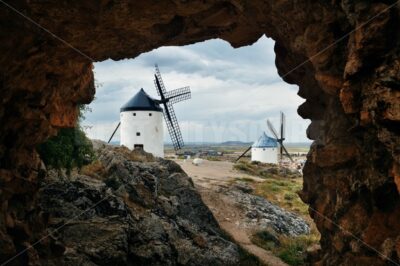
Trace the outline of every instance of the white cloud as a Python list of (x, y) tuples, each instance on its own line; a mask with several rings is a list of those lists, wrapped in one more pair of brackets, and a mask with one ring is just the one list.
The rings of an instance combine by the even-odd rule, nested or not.
[[(159, 64), (164, 82), (168, 90), (190, 85), (192, 93), (192, 99), (175, 105), (175, 109), (185, 141), (201, 141), (208, 142), (232, 140), (252, 141), (256, 140), (263, 130), (267, 130), (265, 122), (266, 118), (270, 119), (278, 126), (279, 110), (284, 111), (287, 117), (287, 141), (292, 142), (298, 142), (307, 141), (305, 132), (308, 122), (300, 118), (296, 112), (297, 107), (304, 101), (297, 95), (297, 87), (283, 82), (278, 75), (274, 62), (273, 41), (263, 36), (259, 41), (252, 46), (234, 49), (227, 43), (221, 40), (213, 40), (183, 47), (163, 47), (144, 54), (132, 60), (113, 61), (109, 60), (95, 64), (95, 79), (100, 86), (97, 90), (96, 99), (90, 106), (93, 111), (87, 114), (84, 123), (93, 127), (87, 130), (89, 137), (107, 140), (118, 122), (119, 116), (119, 108), (133, 96), (140, 88), (144, 88), (148, 94), (157, 97), (153, 82), (154, 68), (154, 62)], [(119, 133), (114, 139), (119, 139)], [(167, 134), (164, 138), (169, 141)]]

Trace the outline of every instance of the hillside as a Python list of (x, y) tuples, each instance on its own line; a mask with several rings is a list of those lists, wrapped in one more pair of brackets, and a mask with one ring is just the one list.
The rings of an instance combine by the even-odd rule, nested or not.
[(75, 173), (68, 178), (53, 171), (42, 183), (39, 192), (40, 207), (47, 218), (48, 227), (45, 244), (37, 248), (41, 255), (40, 264), (45, 265), (136, 265), (240, 265), (248, 259), (235, 243), (231, 242), (225, 235), (209, 210), (202, 201), (191, 180), (175, 162), (154, 158), (149, 154), (136, 151), (131, 152), (125, 148), (108, 146), (96, 141), (98, 161), (82, 169), (81, 173)]

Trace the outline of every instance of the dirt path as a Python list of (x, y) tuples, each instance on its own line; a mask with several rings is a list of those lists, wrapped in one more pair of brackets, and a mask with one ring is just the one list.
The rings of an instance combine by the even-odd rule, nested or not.
[(218, 188), (222, 186), (225, 187), (230, 185), (237, 178), (250, 178), (257, 182), (261, 182), (262, 179), (232, 170), (233, 163), (225, 161), (208, 161), (204, 160), (198, 167), (194, 165), (189, 161), (176, 160), (176, 161), (189, 176), (193, 179), (194, 183), (200, 194), (205, 204), (210, 208), (222, 229), (226, 231), (239, 245), (250, 253), (258, 257), (261, 261), (267, 265), (276, 266), (287, 265), (270, 252), (259, 247), (253, 244), (250, 239), (252, 232), (249, 228), (242, 227), (244, 216), (239, 204), (228, 197), (218, 192)]
[(254, 180), (259, 182), (263, 181), (263, 179), (235, 171), (232, 169), (233, 163), (226, 161), (211, 161), (203, 160), (203, 163), (197, 166), (193, 164), (191, 160), (184, 161), (182, 160), (175, 160), (193, 180), (196, 184), (208, 188), (214, 187), (217, 185), (225, 185), (230, 183), (236, 179), (234, 178), (250, 178)]

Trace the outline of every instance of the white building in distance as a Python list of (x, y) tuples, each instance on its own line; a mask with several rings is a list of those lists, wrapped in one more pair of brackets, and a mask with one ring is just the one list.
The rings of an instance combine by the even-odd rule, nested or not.
[(268, 136), (267, 136), (265, 132), (263, 132), (262, 136), (252, 145), (251, 154), (251, 161), (258, 161), (264, 163), (278, 164), (278, 144), (277, 140)]
[(163, 111), (158, 102), (158, 101), (152, 98), (142, 89), (137, 94), (121, 107), (120, 111), (121, 133), (120, 144), (132, 150), (135, 149), (141, 149), (152, 154), (157, 157), (164, 157), (163, 124)]

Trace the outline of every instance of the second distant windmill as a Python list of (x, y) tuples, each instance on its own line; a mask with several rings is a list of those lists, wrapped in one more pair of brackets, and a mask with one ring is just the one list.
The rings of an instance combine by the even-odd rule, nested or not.
[(278, 143), (279, 145), (279, 158), (282, 163), (284, 154), (293, 162), (293, 159), (285, 147), (283, 143), (285, 139), (285, 126), (286, 120), (284, 112), (280, 112), (280, 134), (278, 135), (277, 131), (269, 120), (267, 120), (267, 125), (270, 131), (275, 138), (271, 138), (264, 133), (258, 140), (238, 157), (236, 161), (242, 158), (248, 152), (252, 149), (251, 160), (254, 161), (259, 161), (265, 163), (271, 163), (276, 164), (278, 161)]

